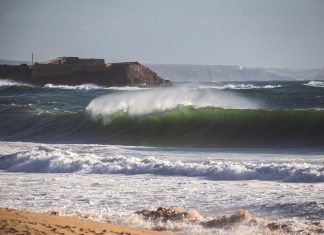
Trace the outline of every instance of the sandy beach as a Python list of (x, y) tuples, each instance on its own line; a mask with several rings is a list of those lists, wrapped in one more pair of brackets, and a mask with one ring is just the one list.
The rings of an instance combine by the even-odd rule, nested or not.
[(0, 234), (24, 234), (28, 235), (33, 234), (67, 234), (65, 235), (74, 234), (94, 234), (98, 235), (111, 234), (136, 235), (155, 235), (172, 234), (170, 233), (151, 231), (143, 229), (126, 227), (104, 223), (62, 216), (36, 213), (5, 208), (0, 208)]

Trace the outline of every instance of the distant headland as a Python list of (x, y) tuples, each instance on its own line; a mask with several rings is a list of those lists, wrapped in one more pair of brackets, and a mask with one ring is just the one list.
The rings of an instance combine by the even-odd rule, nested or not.
[(86, 59), (75, 57), (59, 57), (55, 59), (34, 64), (30, 66), (26, 64), (16, 65), (10, 65), (4, 64), (0, 65), (0, 79), (10, 79), (19, 82), (42, 86), (46, 84), (69, 85), (77, 85), (89, 83), (104, 86), (157, 86), (170, 84), (170, 81), (161, 78), (153, 71), (137, 62), (133, 62), (105, 63), (104, 59)]

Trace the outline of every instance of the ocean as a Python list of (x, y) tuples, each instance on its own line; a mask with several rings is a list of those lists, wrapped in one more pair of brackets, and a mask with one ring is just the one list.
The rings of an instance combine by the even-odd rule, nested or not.
[[(137, 87), (120, 87), (104, 88), (89, 84), (77, 86), (60, 86), (48, 84), (44, 87), (37, 87), (0, 79), (0, 206), (41, 212), (58, 211), (62, 214), (144, 228), (175, 231), (181, 234), (240, 234), (245, 231), (257, 234), (267, 234), (272, 228), (269, 223), (284, 224), (289, 234), (324, 233), (324, 81), (200, 82), (176, 82), (170, 87), (151, 88)], [(187, 219), (173, 221), (148, 219), (135, 212), (159, 207), (168, 208), (175, 207), (185, 211), (196, 211), (195, 221)], [(239, 223), (223, 226), (203, 226), (203, 222), (235, 213), (237, 209), (246, 210), (259, 220), (253, 225)]]

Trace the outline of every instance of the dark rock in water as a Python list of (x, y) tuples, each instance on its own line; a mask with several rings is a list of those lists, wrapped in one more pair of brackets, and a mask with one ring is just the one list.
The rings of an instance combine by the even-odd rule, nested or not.
[(50, 211), (49, 213), (50, 215), (54, 215), (59, 216), (60, 214), (60, 212), (58, 211)]
[(199, 213), (193, 210), (191, 211), (184, 211), (180, 209), (176, 208), (164, 208), (160, 207), (156, 210), (144, 210), (136, 212), (136, 214), (142, 215), (146, 220), (160, 220), (164, 222), (169, 221), (181, 221), (185, 219), (192, 220), (197, 220), (200, 215), (199, 214)]
[(165, 80), (161, 78), (153, 71), (137, 62), (128, 62), (105, 64), (103, 59), (80, 59), (77, 57), (59, 57), (59, 58), (41, 63), (36, 63), (34, 66), (30, 67), (26, 65), (0, 65), (0, 78), (5, 79), (11, 79), (15, 81), (23, 82), (42, 86), (46, 84), (67, 85), (79, 85), (89, 83), (101, 86), (157, 86), (170, 84), (170, 80)]

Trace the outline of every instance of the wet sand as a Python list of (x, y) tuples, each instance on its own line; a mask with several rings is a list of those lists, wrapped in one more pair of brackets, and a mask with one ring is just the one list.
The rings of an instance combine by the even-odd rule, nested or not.
[(106, 235), (110, 234), (131, 235), (166, 235), (171, 233), (151, 231), (138, 228), (133, 228), (105, 223), (98, 222), (70, 217), (60, 216), (53, 214), (53, 215), (29, 212), (5, 208), (0, 208), (0, 234), (18, 234), (25, 235), (40, 234), (38, 235), (47, 234), (58, 234), (62, 235), (64, 234), (68, 235), (83, 234)]

